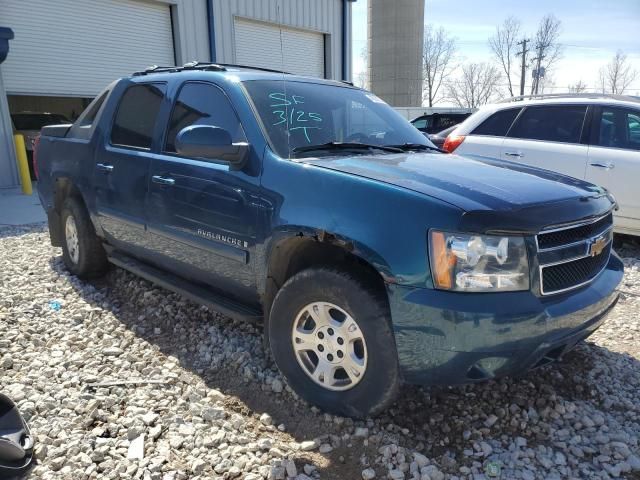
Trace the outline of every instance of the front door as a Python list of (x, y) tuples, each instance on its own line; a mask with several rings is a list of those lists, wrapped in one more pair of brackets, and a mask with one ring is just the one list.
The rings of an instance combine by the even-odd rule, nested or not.
[(152, 158), (151, 148), (160, 108), (166, 87), (164, 84), (141, 84), (132, 82), (126, 89), (120, 100), (110, 132), (106, 134), (105, 144), (97, 149), (93, 174), (96, 193), (96, 206), (99, 222), (110, 244), (133, 254), (144, 252), (145, 237), (145, 202), (148, 190), (148, 177)]
[(583, 105), (573, 105), (546, 105), (528, 106), (518, 117), (502, 143), (501, 154), (502, 159), (516, 162), (557, 172), (580, 179), (584, 179), (588, 150), (586, 143), (581, 143), (587, 107)]
[(170, 115), (164, 144), (151, 164), (150, 187), (147, 209), (149, 222), (150, 242), (159, 262), (188, 279), (209, 284), (221, 291), (249, 303), (257, 303), (252, 251), (256, 235), (256, 212), (254, 195), (259, 185), (259, 176), (242, 171), (232, 171), (226, 162), (197, 158), (186, 158), (176, 153), (175, 140), (179, 131), (190, 125), (211, 125), (228, 130), (234, 143), (246, 141), (240, 122), (225, 93), (215, 84), (203, 82), (186, 82), (180, 89)]
[(604, 186), (613, 193), (619, 205), (619, 210), (614, 213), (616, 231), (637, 235), (640, 235), (640, 195), (638, 191), (638, 180), (640, 176), (640, 110), (604, 106), (597, 109), (594, 116), (593, 129), (588, 155), (587, 180), (595, 184)]

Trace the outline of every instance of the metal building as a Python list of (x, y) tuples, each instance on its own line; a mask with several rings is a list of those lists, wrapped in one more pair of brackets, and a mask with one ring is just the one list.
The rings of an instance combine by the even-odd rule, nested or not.
[(424, 23), (424, 0), (368, 0), (368, 78), (370, 89), (389, 104), (396, 107), (418, 106), (422, 105), (423, 53)]
[[(0, 0), (0, 25), (12, 28), (15, 34), (7, 60), (0, 67), (0, 124), (11, 124), (10, 114), (21, 112), (53, 112), (73, 120), (93, 98), (112, 80), (151, 65), (180, 65), (193, 60), (243, 64), (281, 69), (305, 75), (349, 80), (351, 76), (351, 0), (4, 0)], [(3, 155), (0, 159), (0, 187), (17, 185), (15, 159)], [(0, 152), (14, 141), (0, 128)]]

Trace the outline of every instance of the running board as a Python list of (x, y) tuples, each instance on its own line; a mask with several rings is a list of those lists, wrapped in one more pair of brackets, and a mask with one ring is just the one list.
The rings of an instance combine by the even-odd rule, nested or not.
[(111, 263), (164, 288), (170, 290), (227, 316), (236, 319), (255, 323), (261, 321), (263, 316), (260, 311), (216, 293), (207, 288), (171, 274), (118, 252), (113, 251), (108, 254), (108, 259)]

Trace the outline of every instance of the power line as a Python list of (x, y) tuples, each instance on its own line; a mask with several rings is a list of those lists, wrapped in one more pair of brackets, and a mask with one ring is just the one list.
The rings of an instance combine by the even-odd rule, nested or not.
[[(600, 45), (581, 45), (559, 42), (556, 44), (565, 47), (583, 49), (596, 50), (600, 50), (615, 53), (620, 49), (616, 47), (604, 47)], [(456, 44), (469, 45), (487, 45), (487, 41), (475, 40), (462, 40), (456, 39)]]

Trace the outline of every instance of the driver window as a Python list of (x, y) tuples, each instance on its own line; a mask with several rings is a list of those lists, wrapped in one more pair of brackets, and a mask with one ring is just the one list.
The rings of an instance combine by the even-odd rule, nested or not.
[(168, 127), (164, 151), (175, 154), (175, 140), (177, 135), (183, 128), (193, 125), (209, 125), (219, 127), (228, 131), (234, 143), (244, 141), (245, 137), (240, 123), (228, 99), (222, 90), (213, 84), (198, 82), (187, 82), (181, 89), (172, 111)]

